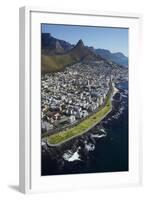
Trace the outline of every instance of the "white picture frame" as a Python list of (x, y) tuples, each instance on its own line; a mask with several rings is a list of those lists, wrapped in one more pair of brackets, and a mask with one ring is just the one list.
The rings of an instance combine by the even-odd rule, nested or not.
[[(20, 147), (19, 149), (20, 155), (19, 159), (20, 171), (19, 177), (20, 183), (19, 187), (21, 192), (26, 193), (40, 192), (59, 191), (65, 190), (66, 191), (74, 189), (94, 189), (102, 187), (132, 186), (141, 184), (142, 180), (142, 135), (140, 125), (140, 115), (139, 100), (138, 95), (134, 92), (139, 90), (139, 85), (135, 77), (138, 76), (141, 65), (140, 60), (141, 30), (141, 22), (142, 16), (139, 14), (106, 12), (96, 11), (60, 11), (43, 8), (24, 7), (20, 9), (20, 86)], [(129, 40), (129, 116), (129, 171), (127, 172), (86, 174), (53, 176), (49, 176), (41, 177), (40, 172), (40, 161), (41, 163), (40, 154), (40, 114), (40, 50), (41, 52), (40, 43), (40, 23), (74, 24), (77, 25), (91, 25), (117, 27), (128, 27), (130, 33)]]

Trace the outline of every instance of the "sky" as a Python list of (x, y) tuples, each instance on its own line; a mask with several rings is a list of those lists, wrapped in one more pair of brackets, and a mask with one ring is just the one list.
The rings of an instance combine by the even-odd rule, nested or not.
[(80, 38), (81, 39), (82, 39), (85, 45), (88, 46), (92, 46), (96, 49), (98, 48), (107, 49), (111, 51), (113, 53), (117, 52), (121, 52), (128, 56), (128, 29), (126, 28), (120, 28), (100, 27), (86, 26), (66, 25), (65, 25), (45, 24), (42, 24), (42, 32), (45, 33), (51, 33), (52, 36), (58, 39), (61, 39), (66, 41), (72, 44), (76, 44)]

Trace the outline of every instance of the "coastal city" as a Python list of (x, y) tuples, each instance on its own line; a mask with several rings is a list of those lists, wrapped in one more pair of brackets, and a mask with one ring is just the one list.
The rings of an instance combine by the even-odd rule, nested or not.
[(127, 79), (128, 81), (128, 75), (127, 70), (121, 67), (117, 67), (116, 63), (108, 62), (98, 61), (94, 63), (82, 63), (80, 62), (67, 67), (66, 67), (64, 71), (53, 73), (42, 74), (41, 81), (41, 123), (42, 135), (46, 134), (49, 135), (73, 126), (79, 123), (84, 119), (88, 118), (92, 113), (97, 112), (100, 108), (105, 102), (111, 86), (112, 85)]
[(41, 73), (40, 88), (41, 100), (40, 109), (41, 151), (41, 176), (88, 173), (118, 172), (123, 171), (128, 171), (129, 167), (128, 156), (128, 111), (129, 79), (128, 81), (129, 62), (128, 53), (129, 51), (128, 46), (129, 30), (128, 28), (88, 26), (52, 24), (41, 24)]

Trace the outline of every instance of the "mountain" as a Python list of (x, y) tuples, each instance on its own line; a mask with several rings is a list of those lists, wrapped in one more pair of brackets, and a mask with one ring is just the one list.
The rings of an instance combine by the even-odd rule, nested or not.
[(108, 50), (104, 49), (95, 49), (92, 47), (85, 46), (82, 40), (80, 39), (75, 46), (66, 41), (55, 38), (49, 33), (42, 33), (41, 38), (41, 65), (42, 73), (54, 72), (61, 71), (63, 70), (65, 66), (73, 64), (77, 62), (84, 62), (101, 61), (101, 60), (105, 62), (111, 61), (123, 66), (126, 67), (128, 66), (128, 58), (123, 54), (119, 52), (117, 53), (112, 53)]
[[(55, 72), (63, 70), (65, 66), (78, 62), (91, 61), (97, 61), (104, 60), (101, 56), (97, 55), (93, 52), (87, 47), (84, 44), (82, 40), (79, 40), (77, 44), (71, 49), (66, 52), (67, 53), (57, 54), (45, 54), (42, 50), (42, 73), (53, 72)], [(54, 53), (56, 50), (55, 48), (55, 50)]]
[(119, 52), (115, 53), (111, 53), (109, 50), (103, 49), (97, 49), (95, 50), (98, 56), (99, 54), (101, 57), (110, 61), (112, 61), (116, 63), (125, 67), (128, 67), (128, 57), (126, 57), (123, 53)]
[(62, 54), (66, 52), (72, 48), (74, 46), (69, 43), (63, 40), (60, 40), (56, 38), (52, 37), (50, 33), (42, 33), (41, 36), (41, 41), (42, 53), (48, 55), (58, 54)]
[(71, 49), (69, 53), (70, 53), (71, 56), (77, 60), (82, 61), (92, 61), (103, 60), (103, 58), (101, 56), (97, 55), (87, 47), (86, 47), (81, 39), (80, 39), (74, 48)]
[(125, 66), (128, 67), (128, 57), (126, 57), (123, 53), (119, 52), (115, 53), (113, 53), (114, 59), (113, 57), (113, 61), (115, 61), (117, 63)]

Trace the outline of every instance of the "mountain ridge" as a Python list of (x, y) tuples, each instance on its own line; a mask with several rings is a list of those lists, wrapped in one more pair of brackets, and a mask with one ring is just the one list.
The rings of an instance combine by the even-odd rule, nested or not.
[(106, 59), (110, 61), (112, 61), (116, 63), (125, 67), (128, 67), (128, 57), (126, 57), (123, 53), (119, 52), (113, 53), (110, 51), (106, 49), (101, 49), (99, 48), (95, 50), (97, 54)]
[[(60, 45), (59, 48), (56, 50), (55, 48), (55, 51), (51, 51), (51, 53), (47, 53), (47, 50), (44, 54), (43, 48), (42, 51), (42, 55), (41, 59), (42, 67), (42, 73), (54, 72), (61, 71), (63, 70), (65, 66), (73, 64), (78, 62), (93, 61), (97, 61), (104, 60), (101, 56), (97, 55), (84, 45), (83, 41), (80, 39), (75, 46), (70, 49), (64, 53), (58, 53), (60, 49)], [(58, 44), (59, 46), (60, 44), (60, 43)], [(58, 51), (57, 52), (57, 53), (54, 52)], [(58, 40), (57, 42), (59, 42)], [(53, 52), (55, 53), (52, 53)]]
[(66, 42), (66, 41), (55, 38), (49, 33), (42, 33), (41, 38), (41, 46), (43, 54), (50, 55), (57, 54), (61, 54), (66, 52), (72, 48), (73, 48), (73, 45), (68, 42)]
[(92, 47), (85, 46), (83, 40), (81, 39), (75, 44), (77, 45), (73, 45), (66, 41), (55, 38), (49, 33), (42, 33), (41, 42), (41, 65), (42, 73), (44, 73), (62, 71), (65, 67), (66, 66), (79, 62), (100, 61), (111, 61), (116, 63), (120, 65), (123, 65), (118, 61), (122, 58), (123, 58), (122, 62), (126, 61), (124, 54), (120, 52), (115, 53), (111, 53), (109, 50), (101, 49), (95, 49)]

